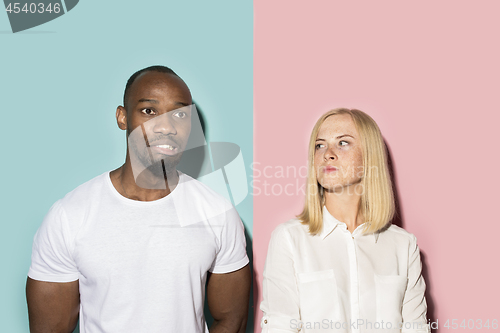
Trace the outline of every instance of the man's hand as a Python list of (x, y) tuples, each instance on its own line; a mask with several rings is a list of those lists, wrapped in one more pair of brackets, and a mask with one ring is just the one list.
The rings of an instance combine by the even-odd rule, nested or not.
[(248, 312), (251, 281), (251, 274), (249, 265), (246, 266), (236, 271), (224, 274), (211, 274), (208, 280), (207, 295), (209, 310), (215, 321), (210, 330), (211, 333), (244, 333), (246, 328)]
[(71, 333), (76, 326), (78, 319), (80, 298), (79, 297), (79, 280), (65, 283), (46, 282), (34, 280), (28, 277), (26, 288), (26, 292), (28, 307), (30, 332), (35, 333), (55, 332), (60, 333)]

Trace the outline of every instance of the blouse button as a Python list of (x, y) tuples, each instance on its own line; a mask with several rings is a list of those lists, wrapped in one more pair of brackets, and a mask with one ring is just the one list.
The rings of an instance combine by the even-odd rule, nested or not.
[(264, 324), (267, 324), (267, 320), (264, 320)]

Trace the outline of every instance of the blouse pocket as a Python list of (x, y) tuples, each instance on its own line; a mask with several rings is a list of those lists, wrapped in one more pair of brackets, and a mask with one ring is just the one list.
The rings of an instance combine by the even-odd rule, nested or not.
[(301, 320), (305, 322), (321, 321), (326, 320), (335, 322), (340, 320), (340, 305), (338, 295), (337, 285), (333, 269), (314, 272), (302, 273), (298, 273), (299, 291), (299, 296)]
[(385, 323), (391, 322), (393, 327), (395, 327), (402, 322), (402, 310), (403, 300), (407, 285), (408, 277), (395, 275), (388, 276), (382, 275), (375, 275), (376, 301), (377, 321), (381, 323), (382, 319)]

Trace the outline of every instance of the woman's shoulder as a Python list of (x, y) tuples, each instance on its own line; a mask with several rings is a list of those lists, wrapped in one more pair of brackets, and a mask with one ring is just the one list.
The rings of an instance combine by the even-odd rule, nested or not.
[(302, 223), (299, 219), (295, 218), (294, 218), (280, 224), (273, 230), (272, 234), (272, 238), (292, 237), (292, 238), (297, 234), (302, 234), (307, 233), (308, 227)]
[(380, 236), (385, 238), (389, 238), (394, 241), (407, 242), (412, 243), (416, 242), (416, 238), (415, 235), (398, 226), (393, 224), (390, 224), (380, 232)]

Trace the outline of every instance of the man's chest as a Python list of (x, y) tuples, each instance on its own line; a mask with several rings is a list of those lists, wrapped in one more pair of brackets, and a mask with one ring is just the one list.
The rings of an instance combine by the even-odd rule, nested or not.
[(208, 225), (200, 223), (186, 227), (181, 227), (174, 224), (130, 223), (106, 223), (106, 221), (99, 221), (102, 223), (95, 223), (92, 228), (83, 229), (75, 241), (74, 257), (80, 272), (86, 279), (95, 280), (119, 278), (125, 275), (132, 276), (145, 276), (156, 275), (160, 278), (170, 279), (172, 275), (196, 274), (203, 275), (210, 269), (216, 257), (219, 248), (216, 231)]

